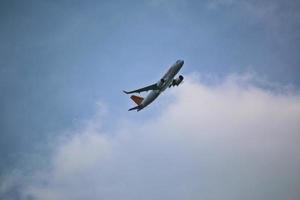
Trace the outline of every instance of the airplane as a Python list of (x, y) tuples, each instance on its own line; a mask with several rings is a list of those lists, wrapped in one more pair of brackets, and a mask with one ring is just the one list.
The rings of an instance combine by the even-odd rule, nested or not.
[(178, 86), (183, 81), (184, 77), (180, 74), (178, 78), (174, 78), (183, 66), (184, 62), (183, 60), (177, 60), (168, 70), (165, 74), (158, 82), (148, 86), (135, 90), (131, 91), (127, 91), (123, 90), (124, 93), (127, 94), (137, 93), (144, 92), (151, 90), (151, 92), (144, 98), (139, 96), (133, 95), (130, 98), (138, 105), (134, 107), (129, 109), (128, 111), (136, 110), (139, 111), (146, 107), (147, 106), (155, 100), (164, 90), (173, 86)]

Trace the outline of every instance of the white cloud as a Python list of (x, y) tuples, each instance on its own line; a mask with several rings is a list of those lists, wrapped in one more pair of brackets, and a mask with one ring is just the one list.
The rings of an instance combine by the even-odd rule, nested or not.
[[(19, 189), (20, 195), (24, 199), (93, 199), (232, 199), (299, 199), (300, 178), (300, 96), (296, 94), (280, 94), (256, 87), (252, 83), (251, 79), (233, 75), (218, 85), (208, 86), (190, 78), (183, 85), (162, 98), (176, 98), (171, 104), (167, 105), (156, 119), (150, 119), (142, 124), (128, 123), (114, 133), (106, 133), (98, 127), (99, 120), (91, 120), (85, 128), (72, 134), (57, 146), (49, 168), (41, 172), (35, 172), (30, 180), (24, 186)], [(2, 189), (2, 194), (7, 190), (7, 184)], [(143, 111), (135, 115), (143, 115)]]

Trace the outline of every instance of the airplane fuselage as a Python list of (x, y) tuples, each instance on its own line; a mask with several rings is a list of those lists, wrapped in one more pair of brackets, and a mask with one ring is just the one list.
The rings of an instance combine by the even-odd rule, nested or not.
[(157, 82), (158, 90), (153, 90), (149, 92), (149, 93), (144, 99), (137, 110), (138, 111), (139, 111), (150, 104), (151, 103), (167, 88), (171, 85), (173, 80), (176, 75), (180, 70), (182, 67), (184, 63), (184, 61), (182, 60), (177, 60), (168, 70), (162, 78)]

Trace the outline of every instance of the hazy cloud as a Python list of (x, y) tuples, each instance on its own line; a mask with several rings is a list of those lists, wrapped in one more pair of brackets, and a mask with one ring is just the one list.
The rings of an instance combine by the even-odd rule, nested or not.
[[(299, 199), (300, 195), (300, 134), (300, 96), (296, 94), (280, 94), (255, 86), (251, 77), (231, 76), (219, 84), (212, 86), (205, 85), (196, 78), (188, 78), (182, 86), (161, 98), (173, 99), (157, 117), (143, 122), (131, 120), (125, 120), (118, 130), (108, 134), (99, 125), (99, 117), (92, 119), (81, 129), (72, 133), (56, 145), (51, 160), (49, 168), (33, 172), (31, 177), (25, 179), (14, 179), (23, 182), (22, 187), (15, 187), (20, 199), (132, 199), (264, 199)], [(11, 197), (11, 191), (14, 186), (12, 179), (8, 179), (2, 183), (0, 196)], [(137, 117), (147, 110), (139, 113), (132, 113)]]
[(230, 8), (233, 10), (240, 10), (243, 16), (247, 18), (247, 22), (253, 24), (260, 24), (268, 30), (268, 34), (273, 37), (271, 38), (279, 44), (282, 45), (288, 42), (297, 41), (299, 37), (299, 20), (298, 20), (300, 16), (299, 11), (300, 5), (299, 1), (294, 0), (284, 1), (276, 0), (268, 1), (270, 0), (258, 1), (252, 0), (248, 1), (242, 0), (243, 1), (229, 0), (214, 0), (212, 1), (208, 1), (207, 8), (214, 10), (221, 10), (225, 8)]

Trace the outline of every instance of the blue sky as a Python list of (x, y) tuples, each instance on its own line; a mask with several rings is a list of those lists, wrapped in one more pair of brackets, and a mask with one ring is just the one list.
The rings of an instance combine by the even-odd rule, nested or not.
[(38, 154), (42, 157), (50, 152), (49, 145), (65, 132), (78, 128), (84, 123), (97, 115), (99, 104), (104, 106), (107, 111), (106, 117), (101, 119), (101, 125), (109, 132), (119, 128), (129, 121), (141, 124), (162, 114), (161, 106), (170, 101), (170, 96), (163, 97), (150, 108), (138, 114), (126, 112), (133, 103), (121, 91), (125, 89), (134, 89), (157, 81), (172, 63), (179, 59), (185, 59), (185, 64), (181, 72), (185, 75), (198, 74), (202, 82), (209, 85), (224, 79), (233, 74), (251, 74), (258, 80), (285, 88), (293, 88), (293, 93), (299, 91), (300, 81), (299, 55), (300, 45), (300, 5), (298, 1), (281, 1), (277, 0), (249, 1), (222, 0), (202, 1), (160, 0), (140, 1), (24, 1), (5, 0), (0, 2), (0, 96), (0, 175), (5, 174), (26, 162), (29, 168), (44, 162), (44, 158), (35, 160), (33, 155)]

